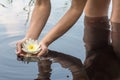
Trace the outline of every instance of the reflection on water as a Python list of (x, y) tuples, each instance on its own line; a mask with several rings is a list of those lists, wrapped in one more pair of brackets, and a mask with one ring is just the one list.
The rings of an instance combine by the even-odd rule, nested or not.
[[(50, 77), (52, 70), (51, 65), (55, 63), (59, 63), (62, 67), (70, 70), (72, 74), (72, 76), (68, 76), (68, 75), (65, 77), (69, 79), (67, 80), (71, 80), (69, 77), (70, 77), (74, 78), (72, 80), (83, 80), (88, 80), (88, 78), (86, 74), (85, 70), (80, 59), (77, 58), (69, 55), (66, 55), (66, 54), (54, 51), (52, 51), (50, 50), (49, 52), (44, 59), (44, 60), (39, 61), (38, 64), (38, 69), (39, 73), (37, 79), (35, 80), (51, 80)], [(34, 59), (31, 59), (31, 63), (32, 61)]]
[[(38, 62), (38, 69), (39, 73), (37, 79), (35, 80), (53, 80), (51, 79), (52, 71), (51, 65), (55, 63), (59, 63), (62, 67), (67, 69), (68, 68), (71, 72), (72, 76), (71, 74), (72, 80), (120, 80), (120, 71), (119, 66), (120, 68), (120, 63), (117, 59), (111, 46), (107, 46), (106, 48), (93, 51), (89, 52), (89, 54), (86, 59), (84, 64), (82, 64), (81, 60), (75, 57), (68, 55), (59, 52), (53, 51), (50, 50), (49, 52), (44, 59), (45, 60), (42, 60)], [(65, 77), (68, 78), (68, 80), (69, 80), (69, 75)]]
[(85, 62), (85, 64), (84, 64), (87, 74), (88, 75), (90, 80), (120, 80), (120, 68), (119, 70), (120, 66), (120, 63), (117, 58), (111, 46), (108, 46), (103, 49), (95, 50), (96, 51), (91, 51), (87, 54), (89, 54), (86, 59)]
[(50, 80), (51, 72), (52, 71), (51, 67), (52, 61), (48, 60), (43, 60), (38, 63), (38, 66), (39, 70), (38, 68), (39, 73), (37, 79), (34, 80)]
[[(34, 6), (35, 0), (1, 0), (0, 3), (0, 11), (2, 12), (6, 12), (4, 13), (8, 12), (6, 13), (10, 12), (10, 14), (7, 14), (8, 19), (10, 15), (11, 16), (12, 14), (12, 17), (19, 17), (20, 20), (21, 18), (21, 17), (25, 20), (24, 23), (26, 26), (28, 22), (29, 22), (32, 11)], [(62, 15), (60, 12), (62, 11), (63, 13), (69, 8), (70, 4), (70, 1), (72, 0), (65, 0), (57, 1), (57, 3), (60, 3), (58, 4), (60, 5), (56, 4), (56, 1), (55, 0), (51, 0), (52, 4), (51, 2), (52, 6), (52, 11), (51, 15), (56, 15), (51, 17), (54, 17), (50, 19), (52, 19), (52, 22), (56, 21), (56, 19), (59, 18), (55, 16), (59, 16), (57, 15), (53, 14), (57, 12), (57, 14)], [(3, 16), (5, 19), (6, 14), (0, 14), (3, 20)], [(14, 20), (13, 18), (12, 21)]]
[[(28, 25), (24, 25), (24, 24), (26, 20), (27, 12), (23, 9), (25, 6), (28, 11), (29, 9), (29, 8), (28, 4), (30, 0), (13, 0), (13, 2), (12, 3), (6, 2), (8, 0), (0, 0), (1, 5), (0, 6), (0, 46), (0, 80), (34, 80), (34, 77), (35, 79), (37, 74), (38, 72), (38, 65), (34, 62), (32, 62), (28, 64), (23, 64), (23, 63), (16, 60), (15, 48), (15, 44), (16, 42), (24, 37), (26, 31), (26, 27), (27, 29)], [(74, 55), (75, 57), (80, 58), (83, 62), (84, 60), (84, 49), (83, 45), (82, 36), (83, 30), (82, 24), (76, 24), (75, 27), (58, 40), (49, 47), (51, 49), (52, 49), (63, 52), (69, 53), (70, 55)], [(59, 1), (55, 0), (51, 0), (52, 2), (52, 6), (53, 6), (50, 17), (47, 24), (40, 37), (39, 40), (45, 35), (61, 17), (69, 7), (70, 3), (67, 4), (65, 3), (70, 1), (68, 0), (61, 0)], [(63, 68), (57, 63), (52, 63), (50, 67), (51, 67), (51, 75), (48, 73), (50, 75), (50, 79), (53, 80), (72, 80), (72, 75), (69, 69), (67, 68)], [(31, 11), (32, 13), (33, 6), (31, 6)], [(43, 74), (38, 74), (42, 76), (44, 73), (44, 71), (43, 70)], [(77, 22), (81, 23), (81, 20)], [(41, 63), (39, 63), (39, 67)], [(55, 3), (60, 3), (58, 4)], [(5, 7), (2, 6), (7, 6)], [(79, 37), (76, 36), (81, 36)], [(74, 43), (72, 44), (69, 43)], [(79, 47), (76, 46), (81, 46)], [(47, 62), (46, 60), (45, 62)], [(49, 64), (49, 61), (48, 62)], [(38, 78), (39, 80), (39, 77)]]
[[(26, 26), (28, 27), (28, 25), (24, 26), (24, 24), (26, 20), (26, 16), (28, 21), (29, 17), (28, 15), (31, 15), (29, 11), (33, 9), (32, 2), (29, 1), (31, 0), (9, 0), (6, 2), (7, 0), (0, 0), (0, 50), (0, 80), (34, 80), (36, 77), (36, 80), (83, 80), (87, 80), (87, 76), (88, 76), (90, 80), (120, 80), (120, 71), (119, 66), (120, 68), (120, 63), (117, 59), (113, 52), (112, 47), (109, 46), (103, 49), (98, 50), (89, 52), (91, 54), (87, 56), (87, 57), (84, 64), (82, 62), (84, 61), (85, 55), (85, 50), (83, 40), (83, 23), (82, 25), (83, 15), (81, 18), (74, 26), (76, 27), (74, 27), (63, 36), (55, 42), (48, 48), (53, 49), (56, 51), (50, 51), (45, 60), (42, 60), (36, 64), (36, 62), (31, 62), (28, 64), (23, 64), (23, 63), (16, 60), (15, 49), (15, 45), (16, 41), (21, 39), (24, 37), (26, 30)], [(69, 0), (51, 0), (53, 8), (52, 9), (51, 15), (46, 26), (39, 39), (40, 40), (47, 32), (61, 17), (69, 7), (70, 3), (69, 4)], [(60, 52), (55, 52), (58, 51)]]
[(9, 11), (9, 14), (5, 15), (7, 14), (0, 14), (2, 18), (0, 21), (4, 21), (3, 20), (7, 21), (7, 20), (3, 18), (7, 17), (9, 20), (10, 16), (12, 16), (12, 20), (10, 20), (14, 23), (15, 22), (14, 19), (15, 15), (17, 18), (18, 16), (20, 20), (21, 18), (19, 17), (23, 16), (21, 17), (27, 21), (24, 21), (24, 24), (27, 24), (30, 18), (31, 13), (30, 15), (31, 11), (32, 13), (33, 6), (35, 1), (33, 0), (24, 0), (26, 1), (20, 0), (1, 0), (0, 3), (0, 11), (6, 13), (7, 12), (8, 13)]

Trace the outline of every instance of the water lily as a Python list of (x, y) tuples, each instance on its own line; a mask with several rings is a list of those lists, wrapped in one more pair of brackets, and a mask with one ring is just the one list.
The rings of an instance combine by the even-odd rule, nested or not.
[(37, 40), (29, 39), (25, 41), (22, 45), (22, 50), (27, 53), (30, 54), (37, 54), (41, 49), (39, 46), (38, 41)]

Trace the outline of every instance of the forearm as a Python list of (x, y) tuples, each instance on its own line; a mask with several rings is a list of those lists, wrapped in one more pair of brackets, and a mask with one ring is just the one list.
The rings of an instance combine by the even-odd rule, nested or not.
[(80, 8), (75, 7), (71, 7), (63, 17), (53, 28), (42, 40), (41, 42), (45, 43), (47, 46), (53, 42), (55, 40), (61, 36), (71, 28), (79, 18), (80, 17), (82, 13), (86, 2), (84, 2), (80, 7)]
[(46, 0), (43, 2), (43, 0), (37, 0), (37, 1), (34, 8), (31, 19), (29, 28), (26, 34), (25, 38), (30, 38), (37, 39), (39, 36), (47, 21), (50, 14), (51, 4), (50, 6), (50, 1), (48, 0), (49, 1), (45, 3), (45, 1), (48, 1)]

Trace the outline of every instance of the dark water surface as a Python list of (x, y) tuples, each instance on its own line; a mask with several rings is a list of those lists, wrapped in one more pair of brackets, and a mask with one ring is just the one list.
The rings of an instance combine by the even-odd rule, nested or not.
[[(87, 62), (92, 61), (94, 62), (90, 65), (86, 66), (86, 70), (84, 68), (82, 63), (84, 62), (85, 58), (85, 51), (83, 39), (83, 29), (84, 31), (83, 24), (83, 16), (81, 16), (81, 17), (75, 25), (67, 33), (52, 44), (49, 47), (50, 51), (47, 57), (51, 58), (50, 59), (42, 60), (38, 63), (36, 62), (31, 62), (28, 64), (21, 62), (23, 61), (18, 61), (15, 52), (15, 47), (16, 41), (17, 41), (23, 38), (29, 25), (29, 20), (26, 24), (26, 20), (28, 19), (29, 10), (29, 7), (31, 12), (33, 8), (33, 6), (29, 6), (27, 5), (29, 1), (30, 0), (18, 0), (14, 1), (11, 3), (6, 0), (0, 0), (0, 3), (4, 4), (4, 6), (0, 5), (0, 80), (35, 80), (33, 79), (40, 80), (87, 80), (87, 76), (88, 76), (94, 79), (92, 80), (120, 80), (120, 65), (113, 52), (112, 47), (108, 46), (104, 49), (99, 50), (91, 52), (91, 56), (85, 61)], [(43, 36), (48, 32), (61, 17), (66, 11), (69, 8), (70, 4), (70, 0), (51, 0), (52, 4), (52, 12), (48, 21), (39, 39), (39, 42)], [(24, 9), (25, 7), (28, 11), (25, 11)], [(87, 73), (88, 74), (86, 77), (86, 71)], [(99, 56), (96, 55), (97, 52)], [(55, 4), (58, 3), (60, 4)]]

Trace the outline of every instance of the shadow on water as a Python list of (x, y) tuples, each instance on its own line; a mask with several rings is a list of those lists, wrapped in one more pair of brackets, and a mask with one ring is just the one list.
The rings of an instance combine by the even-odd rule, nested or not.
[[(51, 65), (55, 63), (59, 63), (62, 67), (63, 68), (68, 68), (71, 72), (72, 76), (72, 80), (120, 80), (120, 63), (117, 59), (115, 55), (111, 46), (107, 46), (106, 48), (94, 51), (88, 52), (90, 53), (87, 57), (84, 64), (82, 64), (81, 60), (75, 57), (68, 55), (67, 55), (63, 53), (50, 50), (48, 54), (46, 55), (44, 59), (38, 62), (38, 73), (39, 71), (38, 77), (34, 80), (53, 80), (49, 77), (51, 77), (52, 71)], [(70, 76), (65, 76), (68, 77), (68, 80), (69, 80), (69, 77)]]

